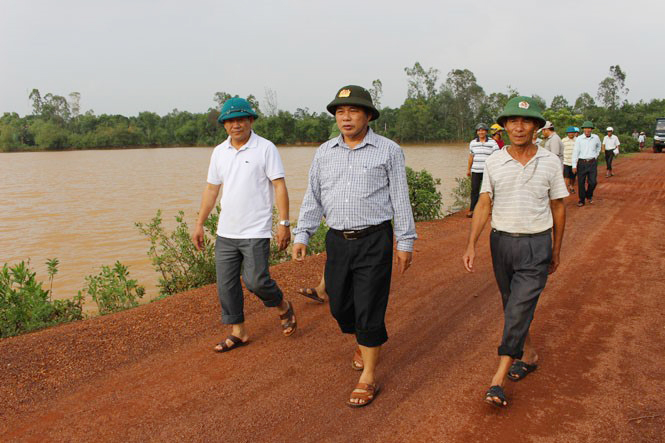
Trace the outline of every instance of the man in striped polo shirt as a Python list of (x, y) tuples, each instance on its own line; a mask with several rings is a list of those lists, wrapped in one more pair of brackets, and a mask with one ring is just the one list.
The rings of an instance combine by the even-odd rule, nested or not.
[(479, 123), (476, 127), (476, 133), (477, 137), (472, 140), (469, 145), (470, 154), (468, 160), (467, 176), (471, 176), (471, 199), (470, 210), (467, 215), (469, 218), (473, 216), (473, 212), (478, 200), (481, 184), (482, 184), (485, 161), (491, 154), (501, 149), (494, 139), (488, 137), (488, 132), (489, 128), (483, 123)]
[(533, 144), (533, 133), (546, 124), (537, 102), (529, 97), (515, 97), (508, 102), (497, 122), (505, 128), (512, 144), (487, 159), (480, 196), (473, 218), (469, 239), (463, 262), (467, 271), (474, 272), (475, 244), (492, 212), (490, 244), (495, 277), (501, 294), (504, 313), (504, 325), (502, 341), (498, 349), (500, 362), (484, 401), (499, 407), (507, 406), (503, 387), (506, 377), (516, 382), (537, 368), (538, 355), (532, 347), (528, 335), (538, 299), (545, 286), (549, 274), (555, 272), (559, 264), (559, 254), (565, 226), (565, 210), (563, 200), (568, 194), (561, 172), (561, 163), (558, 156)]

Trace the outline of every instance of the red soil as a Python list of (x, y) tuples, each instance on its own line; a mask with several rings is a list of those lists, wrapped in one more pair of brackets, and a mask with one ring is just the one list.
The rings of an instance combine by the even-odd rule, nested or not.
[(568, 215), (560, 269), (552, 275), (542, 296), (530, 331), (541, 357), (540, 368), (523, 381), (507, 384), (508, 409), (499, 411), (482, 402), (497, 361), (496, 351), (502, 328), (501, 304), (491, 268), (486, 230), (479, 245), (475, 274), (465, 273), (461, 260), (470, 223), (461, 213), (440, 221), (419, 223), (414, 266), (403, 276), (394, 276), (387, 321), (390, 338), (384, 348), (379, 373), (382, 391), (373, 405), (355, 411), (343, 405), (359, 375), (349, 367), (355, 343), (339, 332), (326, 306), (317, 305), (295, 294), (296, 287), (316, 284), (325, 256), (312, 257), (301, 264), (290, 262), (274, 267), (272, 273), (296, 308), (300, 328), (292, 338), (282, 337), (276, 312), (264, 308), (250, 295), (246, 309), (252, 344), (224, 355), (212, 352), (213, 345), (229, 331), (219, 325), (219, 309), (213, 285), (120, 313), (0, 340), (0, 441), (395, 441), (663, 441), (665, 433), (665, 274), (665, 155), (643, 153), (615, 161), (616, 176), (605, 180), (602, 166), (594, 204), (577, 209), (575, 196), (566, 200)]

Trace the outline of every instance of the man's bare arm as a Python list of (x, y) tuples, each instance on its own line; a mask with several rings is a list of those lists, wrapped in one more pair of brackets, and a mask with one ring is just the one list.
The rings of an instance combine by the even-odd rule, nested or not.
[(194, 232), (192, 235), (192, 240), (197, 250), (202, 250), (204, 243), (204, 224), (210, 213), (215, 206), (220, 191), (221, 185), (215, 185), (208, 183), (203, 192), (199, 213)]
[[(278, 212), (279, 220), (289, 220), (289, 200), (288, 193), (284, 178), (280, 178), (272, 181), (275, 192), (275, 200)], [(286, 248), (289, 244), (291, 235), (289, 227), (278, 224), (276, 240), (280, 251)]]
[(549, 274), (554, 273), (558, 267), (560, 262), (560, 251), (565, 228), (565, 207), (563, 199), (558, 199), (554, 200), (551, 200), (550, 204), (553, 217), (553, 236), (552, 257), (552, 261), (549, 268)]
[(467, 248), (463, 256), (463, 261), (465, 269), (469, 272), (473, 272), (473, 267), (475, 256), (475, 245), (486, 224), (489, 217), (492, 204), (488, 193), (486, 192), (480, 194), (477, 204), (474, 210), (471, 226), (471, 230), (468, 241)]

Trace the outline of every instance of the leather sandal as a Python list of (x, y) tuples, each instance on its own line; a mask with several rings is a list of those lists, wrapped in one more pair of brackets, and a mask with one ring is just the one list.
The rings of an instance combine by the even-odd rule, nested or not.
[[(230, 335), (224, 339), (224, 340), (217, 344), (213, 350), (220, 353), (226, 352), (245, 345), (249, 342), (243, 342), (238, 336)], [(232, 346), (227, 344), (227, 340), (232, 342)]]
[(355, 352), (354, 353), (353, 358), (351, 363), (352, 369), (356, 370), (357, 371), (362, 371), (364, 368), (364, 364), (361, 353), (360, 348), (357, 347)]
[[(378, 384), (358, 383), (355, 388), (352, 392), (349, 400), (346, 402), (347, 406), (354, 408), (363, 407), (369, 405), (374, 399), (378, 394), (380, 389)], [(357, 403), (350, 401), (354, 399), (358, 399), (361, 401)]]
[(287, 337), (291, 335), (295, 332), (297, 327), (297, 323), (295, 315), (291, 303), (287, 301), (288, 309), (284, 314), (280, 314), (279, 318), (282, 320), (288, 320), (282, 324), (283, 334)]
[(317, 302), (318, 303), (323, 304), (325, 300), (321, 297), (318, 294), (317, 290), (314, 288), (300, 288), (296, 290), (300, 294)]

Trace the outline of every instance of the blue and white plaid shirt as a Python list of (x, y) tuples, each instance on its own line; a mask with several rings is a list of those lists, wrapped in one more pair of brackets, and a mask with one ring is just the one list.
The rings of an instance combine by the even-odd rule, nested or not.
[(392, 141), (374, 133), (370, 128), (363, 141), (352, 150), (345, 144), (341, 135), (322, 144), (317, 150), (310, 169), (308, 187), (301, 206), (298, 223), (294, 231), (296, 243), (308, 244), (309, 237), (317, 230), (322, 217), (326, 218), (327, 225), (336, 230), (357, 230), (380, 224), (385, 221), (394, 219), (394, 230), (397, 242), (397, 249), (403, 251), (413, 251), (413, 241), (417, 238), (409, 197), (409, 192), (406, 178), (404, 154), (399, 145)]

